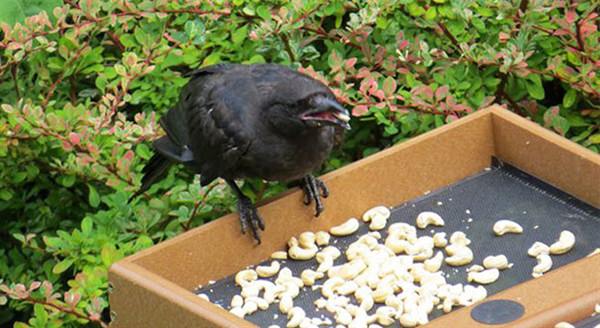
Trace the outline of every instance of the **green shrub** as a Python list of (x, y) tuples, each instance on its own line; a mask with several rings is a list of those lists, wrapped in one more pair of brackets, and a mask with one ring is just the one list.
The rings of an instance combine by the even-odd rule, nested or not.
[[(0, 45), (0, 215), (0, 306), (0, 325), (14, 323), (14, 327), (103, 326), (108, 324), (107, 271), (110, 264), (130, 254), (217, 217), (234, 209), (234, 198), (221, 181), (202, 189), (189, 172), (177, 168), (139, 199), (127, 205), (127, 199), (140, 183), (142, 166), (152, 153), (148, 142), (162, 133), (157, 126), (157, 118), (176, 102), (180, 88), (187, 82), (181, 72), (222, 61), (247, 63), (276, 62), (295, 67), (326, 82), (354, 114), (353, 127), (341, 149), (336, 150), (324, 167), (325, 172), (449, 122), (494, 102), (499, 103), (598, 153), (600, 149), (600, 53), (597, 6), (594, 2), (494, 1), (399, 0), (395, 1), (268, 1), (249, 0), (217, 1), (181, 0), (177, 3), (165, 0), (83, 1), (65, 0), (63, 6), (24, 19), (15, 13), (1, 19), (22, 20), (14, 26), (3, 24)], [(284, 184), (249, 181), (243, 188), (257, 200), (284, 190)], [(7, 13), (11, 4), (24, 2), (13, 0), (0, 4), (0, 12)], [(40, 8), (48, 8), (57, 2), (36, 1)]]

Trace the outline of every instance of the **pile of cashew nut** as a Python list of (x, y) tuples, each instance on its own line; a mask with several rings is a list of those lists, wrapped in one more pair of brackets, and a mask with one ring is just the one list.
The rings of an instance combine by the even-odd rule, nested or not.
[[(413, 327), (428, 323), (430, 313), (436, 308), (448, 313), (455, 307), (467, 306), (482, 300), (488, 295), (484, 285), (498, 281), (501, 271), (513, 267), (505, 255), (490, 255), (483, 260), (482, 265), (474, 264), (467, 269), (467, 281), (478, 285), (448, 283), (444, 272), (440, 271), (443, 263), (456, 267), (465, 266), (473, 262), (474, 256), (469, 246), (472, 242), (463, 231), (452, 232), (448, 239), (445, 231), (419, 236), (417, 232), (431, 226), (444, 226), (444, 220), (435, 212), (422, 212), (416, 217), (415, 226), (404, 222), (394, 223), (388, 226), (388, 220), (391, 214), (387, 207), (377, 206), (364, 213), (362, 220), (371, 231), (361, 236), (343, 251), (330, 244), (331, 236), (342, 237), (353, 235), (360, 227), (360, 219), (352, 218), (328, 231), (305, 232), (296, 237), (289, 238), (287, 251), (277, 251), (272, 254), (270, 264), (242, 270), (235, 275), (235, 282), (241, 289), (240, 294), (232, 297), (229, 309), (231, 313), (242, 318), (259, 310), (265, 310), (272, 304), (278, 304), (279, 311), (288, 318), (287, 327), (315, 328), (321, 325), (352, 328), (357, 327), (375, 328), (399, 323), (404, 327)], [(552, 267), (550, 255), (563, 254), (569, 251), (575, 243), (574, 234), (563, 230), (558, 240), (550, 246), (537, 242), (527, 251), (530, 256), (537, 258), (538, 263), (533, 270), (533, 277), (541, 276)], [(321, 297), (314, 302), (316, 309), (330, 312), (334, 321), (321, 317), (310, 318), (304, 309), (295, 305), (294, 301), (305, 286), (320, 291)], [(523, 233), (523, 228), (515, 222), (501, 219), (493, 227), (494, 234), (500, 236), (510, 233)], [(316, 260), (316, 268), (306, 269), (297, 276), (293, 275), (291, 270), (280, 263), (288, 259), (297, 261)], [(335, 261), (343, 255), (345, 261), (336, 265)], [(381, 233), (387, 226), (387, 235), (384, 239)]]

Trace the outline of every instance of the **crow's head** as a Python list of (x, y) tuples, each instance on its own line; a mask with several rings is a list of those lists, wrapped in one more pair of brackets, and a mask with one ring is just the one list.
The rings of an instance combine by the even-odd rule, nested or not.
[(329, 95), (318, 93), (310, 95), (305, 98), (300, 100), (296, 107), (296, 112), (297, 118), (305, 123), (308, 127), (320, 127), (324, 125), (336, 125), (346, 129), (350, 129), (349, 121), (350, 117), (348, 111)]

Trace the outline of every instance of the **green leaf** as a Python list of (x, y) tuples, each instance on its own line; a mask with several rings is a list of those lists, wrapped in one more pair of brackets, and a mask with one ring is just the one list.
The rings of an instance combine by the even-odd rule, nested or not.
[(526, 82), (526, 88), (529, 95), (533, 98), (537, 100), (539, 100), (544, 99), (545, 95), (544, 89), (542, 85), (541, 79), (539, 75), (531, 74), (528, 78), (525, 82)]
[(246, 38), (248, 34), (248, 29), (247, 25), (246, 25), (242, 27), (234, 30), (232, 33), (232, 40), (234, 44), (239, 44), (243, 42)]
[(411, 2), (407, 7), (409, 14), (415, 17), (421, 16), (426, 13), (425, 9), (421, 6), (415, 2)]
[(88, 199), (89, 203), (92, 207), (96, 208), (99, 206), (100, 202), (100, 197), (98, 193), (94, 187), (92, 185), (88, 184), (89, 192)]
[(52, 272), (55, 274), (60, 274), (67, 270), (73, 264), (73, 260), (67, 258), (58, 263), (53, 267)]
[(565, 108), (569, 108), (573, 106), (574, 105), (577, 98), (577, 93), (575, 89), (569, 89), (563, 98), (563, 107)]
[(256, 7), (256, 12), (260, 18), (261, 17), (263, 20), (270, 21), (271, 19), (271, 13), (269, 9), (270, 8), (265, 5), (260, 5), (257, 9)]
[(588, 142), (592, 144), (600, 144), (600, 134), (597, 133), (588, 138)]
[(437, 14), (437, 12), (436, 7), (431, 6), (426, 12), (424, 16), (426, 20), (433, 20), (436, 18)]
[(45, 327), (47, 323), (48, 319), (48, 315), (42, 304), (38, 303), (34, 305), (34, 310), (35, 318), (36, 322), (39, 327)]
[(570, 124), (568, 120), (564, 117), (558, 115), (552, 118), (552, 127), (563, 136), (567, 133), (570, 128)]
[(81, 225), (82, 233), (86, 235), (90, 235), (92, 231), (93, 227), (93, 223), (92, 219), (88, 216), (87, 216), (81, 221)]
[(25, 17), (25, 13), (21, 1), (17, 0), (3, 0), (0, 6), (0, 21), (7, 23), (12, 26), (18, 21), (22, 21)]
[(13, 196), (13, 194), (10, 190), (6, 189), (2, 189), (1, 191), (0, 189), (0, 199), (6, 201), (10, 200)]

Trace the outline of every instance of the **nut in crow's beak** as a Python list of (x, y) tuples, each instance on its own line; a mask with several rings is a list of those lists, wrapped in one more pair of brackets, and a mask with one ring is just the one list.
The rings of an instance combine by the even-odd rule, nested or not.
[(349, 120), (350, 122), (350, 117), (349, 112), (336, 101), (324, 96), (317, 96), (311, 101), (312, 108), (301, 114), (301, 119), (313, 126), (320, 126), (323, 124), (330, 124), (337, 125), (345, 129), (350, 129)]

